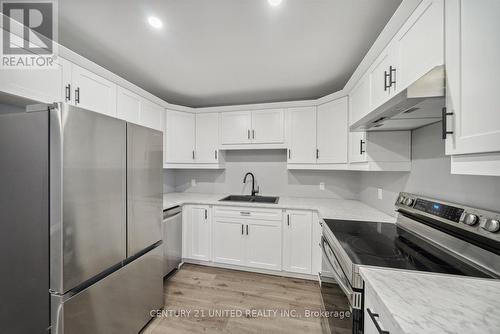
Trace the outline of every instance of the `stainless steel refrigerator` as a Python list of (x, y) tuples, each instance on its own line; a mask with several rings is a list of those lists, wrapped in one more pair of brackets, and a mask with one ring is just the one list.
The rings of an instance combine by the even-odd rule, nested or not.
[[(1, 143), (0, 153), (2, 157), (10, 155), (14, 161), (0, 162), (0, 173), (10, 186), (1, 190), (1, 199), (8, 198), (10, 189), (14, 189), (15, 196), (6, 202), (13, 206), (1, 217), (9, 220), (9, 229), (0, 235), (0, 244), (7, 243), (3, 250), (14, 254), (22, 253), (23, 262), (12, 259), (9, 282), (16, 285), (20, 299), (12, 300), (12, 319), (2, 319), (9, 333), (40, 333), (43, 326), (58, 334), (103, 333), (137, 333), (151, 318), (149, 311), (163, 307), (162, 255), (161, 236), (162, 202), (162, 133), (157, 131), (69, 105), (59, 103), (50, 106), (44, 105), (30, 106), (25, 113), (0, 116), (0, 136), (7, 141)], [(36, 323), (23, 326), (18, 322), (30, 322), (33, 311), (37, 312)], [(16, 314), (16, 310), (30, 310), (30, 316), (21, 318)], [(13, 219), (18, 212), (26, 212)]]

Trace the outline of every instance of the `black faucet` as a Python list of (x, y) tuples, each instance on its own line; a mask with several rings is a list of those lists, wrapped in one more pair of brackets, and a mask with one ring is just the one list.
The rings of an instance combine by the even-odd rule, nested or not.
[(247, 176), (250, 175), (252, 178), (252, 189), (251, 196), (255, 196), (258, 192), (259, 194), (259, 188), (255, 189), (255, 176), (250, 172), (249, 172), (245, 174), (243, 181), (243, 183), (246, 183)]

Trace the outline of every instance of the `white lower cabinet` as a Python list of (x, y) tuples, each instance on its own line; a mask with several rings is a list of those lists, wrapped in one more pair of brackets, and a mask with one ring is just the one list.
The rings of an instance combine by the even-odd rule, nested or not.
[(281, 252), (282, 248), (281, 239), (281, 221), (259, 220), (255, 220), (253, 221), (248, 221), (246, 228), (246, 246), (245, 250), (246, 256), (246, 265), (250, 267), (272, 270), (281, 270)]
[(384, 307), (375, 294), (371, 286), (365, 282), (364, 297), (364, 334), (374, 334), (387, 333), (392, 334), (401, 333), (398, 326), (395, 324), (393, 319), (389, 312), (386, 312)]
[(283, 271), (306, 274), (311, 274), (312, 264), (312, 211), (286, 210), (284, 218), (283, 249)]
[(245, 265), (245, 222), (237, 219), (221, 218), (215, 217), (213, 223), (213, 261), (219, 263), (238, 265)]
[(183, 257), (204, 261), (211, 261), (212, 230), (211, 225), (211, 211), (209, 205), (188, 205), (183, 208), (183, 229), (184, 233), (183, 242), (184, 246)]

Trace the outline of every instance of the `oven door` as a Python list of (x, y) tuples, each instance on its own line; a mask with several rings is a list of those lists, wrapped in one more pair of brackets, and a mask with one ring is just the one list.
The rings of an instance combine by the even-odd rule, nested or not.
[(353, 332), (352, 306), (353, 291), (334, 254), (326, 239), (322, 238), (321, 245), (323, 251), (322, 256), (322, 267), (319, 276), (322, 301), (322, 311), (326, 314), (332, 315), (335, 312), (346, 314), (346, 312), (352, 315), (346, 318), (330, 316), (323, 316), (321, 319), (321, 325), (324, 333), (349, 333)]

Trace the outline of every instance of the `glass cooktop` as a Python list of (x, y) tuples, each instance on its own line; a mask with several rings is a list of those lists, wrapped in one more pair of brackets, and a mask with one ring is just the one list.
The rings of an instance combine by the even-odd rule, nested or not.
[(400, 228), (396, 224), (375, 222), (355, 221), (325, 219), (325, 222), (354, 264), (395, 268), (400, 269), (415, 270), (486, 278), (491, 276), (463, 262), (414, 235)]

